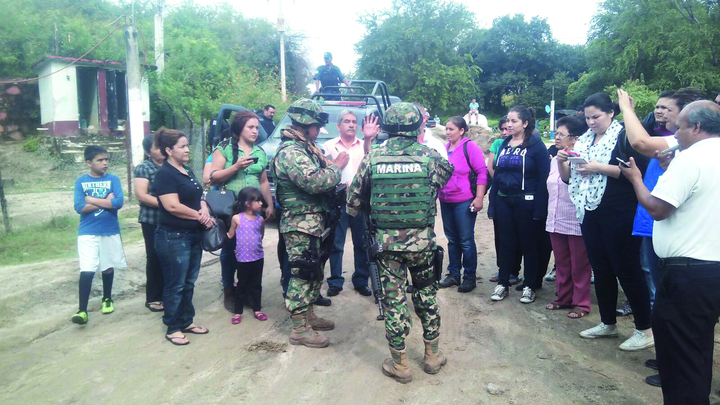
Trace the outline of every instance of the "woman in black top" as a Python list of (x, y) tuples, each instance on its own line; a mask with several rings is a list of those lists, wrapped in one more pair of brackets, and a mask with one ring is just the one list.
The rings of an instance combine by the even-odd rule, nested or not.
[(488, 216), (496, 221), (500, 261), (499, 282), (490, 298), (497, 302), (507, 297), (510, 284), (510, 273), (515, 267), (518, 245), (523, 254), (525, 279), (522, 288), (523, 292), (520, 301), (527, 304), (535, 301), (536, 295), (535, 290), (540, 287), (538, 273), (546, 270), (547, 264), (543, 259), (543, 244), (547, 237), (545, 230), (545, 223), (547, 215), (548, 195), (546, 183), (550, 167), (550, 161), (547, 149), (541, 139), (533, 134), (535, 122), (532, 112), (521, 104), (510, 109), (506, 126), (510, 136), (504, 140), (499, 150), (489, 201)]
[(649, 293), (640, 262), (640, 248), (641, 238), (632, 235), (635, 212), (638, 202), (632, 185), (622, 174), (618, 165), (619, 159), (628, 162), (631, 155), (644, 173), (648, 160), (631, 148), (625, 134), (624, 126), (614, 118), (619, 110), (607, 94), (598, 93), (586, 98), (584, 106), (584, 114), (590, 129), (578, 139), (573, 150), (588, 163), (570, 163), (571, 154), (566, 150), (558, 151), (558, 169), (563, 180), (569, 184), (568, 190), (580, 222), (589, 260), (594, 272), (596, 293), (601, 320), (599, 325), (579, 333), (581, 337), (589, 339), (618, 336), (615, 310), (617, 302), (619, 281), (633, 310), (636, 329), (633, 335), (620, 345), (620, 349), (628, 351), (640, 350), (655, 345), (651, 329)]
[(182, 132), (160, 128), (155, 135), (155, 143), (167, 160), (156, 173), (153, 185), (158, 196), (160, 212), (155, 239), (155, 247), (161, 262), (164, 277), (163, 300), (164, 312), (163, 321), (167, 326), (166, 339), (177, 346), (190, 344), (184, 333), (203, 334), (208, 333), (208, 329), (193, 324), (194, 310), (192, 303), (194, 284), (198, 277), (202, 254), (201, 243), (203, 227), (210, 227), (213, 223), (205, 203), (201, 200), (203, 188), (190, 168), (184, 165), (189, 159), (188, 139)]

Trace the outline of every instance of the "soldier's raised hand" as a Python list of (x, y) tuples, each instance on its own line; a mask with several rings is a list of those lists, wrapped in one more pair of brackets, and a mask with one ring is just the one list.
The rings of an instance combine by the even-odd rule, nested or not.
[(343, 170), (347, 165), (349, 161), (349, 155), (347, 152), (343, 151), (336, 157), (333, 163), (338, 167)]

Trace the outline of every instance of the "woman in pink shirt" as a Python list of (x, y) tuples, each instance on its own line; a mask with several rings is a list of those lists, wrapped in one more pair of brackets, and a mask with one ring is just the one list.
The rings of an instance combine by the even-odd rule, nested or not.
[[(449, 182), (439, 191), (439, 195), (444, 231), (448, 240), (448, 253), (449, 259), (448, 274), (439, 284), (442, 289), (455, 285), (459, 285), (458, 292), (471, 292), (476, 286), (477, 252), (474, 236), (474, 230), (477, 213), (482, 209), (487, 182), (487, 170), (483, 152), (478, 145), (466, 138), (468, 127), (463, 117), (456, 116), (451, 118), (446, 125), (446, 132), (449, 142), (445, 146), (448, 152), (448, 159), (455, 169)], [(460, 280), (460, 268), (464, 266), (464, 274), (461, 285)], [(473, 173), (476, 180), (471, 183), (471, 177)]]
[[(556, 271), (557, 297), (555, 301), (546, 305), (546, 309), (555, 310), (572, 308), (567, 317), (574, 319), (582, 318), (590, 312), (591, 270), (575, 207), (569, 196), (568, 186), (560, 177), (557, 157), (552, 159), (547, 184), (549, 197), (546, 230), (550, 235), (553, 250), (555, 255)], [(579, 136), (583, 134), (584, 127), (582, 121), (575, 117), (564, 117), (557, 121), (557, 129), (555, 137), (555, 144), (558, 150), (572, 151), (573, 147)]]

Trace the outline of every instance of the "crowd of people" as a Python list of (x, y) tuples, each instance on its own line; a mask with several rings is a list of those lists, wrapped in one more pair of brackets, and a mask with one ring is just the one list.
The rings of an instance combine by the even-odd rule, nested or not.
[[(429, 114), (420, 104), (396, 103), (386, 111), (383, 121), (372, 115), (360, 120), (352, 110), (344, 110), (337, 116), (338, 137), (325, 143), (324, 150), (314, 141), (330, 119), (317, 102), (307, 99), (296, 100), (287, 111), (292, 124), (282, 130), (282, 142), (272, 161), (256, 143), (262, 119), (250, 111), (238, 112), (206, 165), (209, 173), (199, 180), (185, 164), (189, 159), (188, 139), (182, 132), (161, 128), (142, 142), (147, 159), (135, 169), (134, 181), (146, 251), (146, 308), (163, 314), (167, 340), (178, 347), (191, 343), (186, 334), (206, 334), (210, 331), (194, 322), (193, 292), (200, 268), (203, 232), (219, 222), (211, 213), (203, 191), (214, 186), (235, 196), (232, 216), (225, 218), (227, 237), (220, 254), (225, 302), (231, 324), (241, 324), (244, 305), (250, 305), (257, 321), (268, 320), (261, 303), (264, 254), (262, 243), (266, 222), (279, 215), (279, 257), (283, 270), (283, 296), (292, 321), (289, 343), (315, 348), (328, 347), (330, 340), (317, 331), (333, 330), (335, 323), (317, 315), (325, 263), (330, 261), (327, 296), (338, 296), (344, 288), (342, 261), (348, 228), (352, 235), (354, 267), (351, 279), (354, 289), (363, 296), (371, 296), (369, 263), (376, 263), (390, 356), (382, 365), (383, 373), (404, 384), (413, 380), (404, 344), (411, 327), (406, 292), (411, 294), (414, 308), (421, 321), (425, 346), (424, 371), (435, 375), (448, 360), (439, 348), (440, 316), (437, 289), (457, 286), (457, 292), (468, 293), (476, 288), (478, 257), (474, 227), (487, 192), (487, 215), (493, 222), (498, 270), (490, 300), (503, 301), (517, 283), (522, 304), (534, 303), (546, 277), (551, 255), (555, 258), (557, 296), (545, 305), (546, 310), (568, 310), (567, 317), (580, 320), (591, 312), (591, 279), (594, 274), (600, 324), (577, 332), (584, 339), (617, 337), (618, 281), (634, 316), (635, 332), (618, 347), (627, 352), (656, 346), (657, 358), (645, 364), (660, 371), (646, 381), (662, 387), (666, 403), (700, 404), (708, 401), (712, 373), (714, 329), (720, 315), (720, 251), (716, 248), (720, 227), (713, 205), (720, 197), (717, 181), (720, 167), (713, 159), (720, 148), (720, 107), (695, 88), (659, 94), (654, 113), (642, 120), (635, 114), (632, 96), (619, 89), (617, 105), (606, 93), (592, 94), (584, 102), (581, 117), (564, 117), (557, 122), (553, 155), (536, 131), (533, 111), (521, 105), (512, 107), (499, 123), (501, 135), (487, 153), (468, 137), (468, 123), (461, 117), (451, 117), (445, 124), (447, 142), (443, 143), (424, 130)], [(93, 275), (100, 269), (103, 281), (102, 314), (113, 313), (112, 284), (114, 269), (126, 267), (117, 215), (124, 202), (119, 179), (108, 172), (108, 151), (95, 145), (84, 150), (89, 172), (75, 182), (75, 210), (82, 216), (77, 240), (80, 267), (79, 310), (71, 319), (80, 325), (88, 322), (87, 306)], [(434, 228), (438, 198), (447, 244), (448, 265), (443, 279)], [(267, 173), (268, 167), (276, 183), (276, 200), (282, 211), (276, 213)], [(374, 142), (381, 130), (390, 136), (383, 144)]]

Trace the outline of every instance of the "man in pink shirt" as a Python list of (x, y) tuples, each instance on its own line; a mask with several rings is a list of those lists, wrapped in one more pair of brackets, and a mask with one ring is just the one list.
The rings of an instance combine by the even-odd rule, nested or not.
[[(330, 263), (331, 275), (328, 279), (328, 296), (336, 296), (342, 291), (344, 282), (342, 274), (342, 261), (347, 231), (349, 227), (352, 235), (355, 269), (352, 278), (354, 287), (361, 295), (368, 296), (372, 294), (368, 284), (369, 275), (367, 254), (364, 249), (364, 233), (366, 228), (364, 216), (361, 214), (356, 217), (349, 216), (343, 206), (341, 217), (336, 227), (334, 245), (329, 258)], [(341, 182), (349, 185), (357, 172), (364, 155), (363, 141), (357, 138), (358, 119), (351, 110), (343, 110), (338, 114), (337, 127), (341, 135), (328, 141), (323, 146), (327, 156), (334, 160), (341, 152), (347, 152), (350, 158), (349, 162), (342, 172)]]

